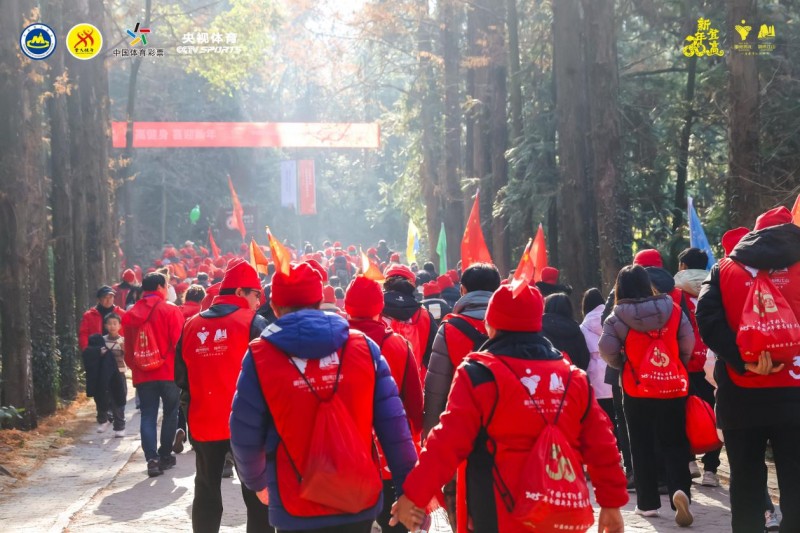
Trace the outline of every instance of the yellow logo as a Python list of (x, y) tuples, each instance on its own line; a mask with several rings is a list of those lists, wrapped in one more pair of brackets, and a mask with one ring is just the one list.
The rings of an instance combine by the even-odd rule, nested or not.
[(752, 29), (752, 26), (746, 25), (746, 21), (742, 20), (740, 25), (736, 25), (735, 28), (736, 32), (740, 35), (741, 41), (745, 41), (749, 34)]
[(649, 360), (654, 366), (659, 367), (667, 367), (670, 362), (669, 356), (656, 347), (653, 351), (653, 357)]
[(67, 47), (70, 53), (76, 58), (82, 60), (87, 60), (93, 58), (99, 54), (102, 48), (103, 43), (103, 39), (99, 30), (91, 24), (83, 23), (75, 26), (70, 30), (67, 36)]
[(760, 27), (758, 35), (758, 39), (775, 38), (775, 30), (774, 25), (770, 25), (762, 24)]
[(50, 46), (50, 42), (45, 39), (41, 34), (37, 34), (36, 36), (31, 39), (27, 41), (27, 45), (29, 48), (40, 49), (47, 48)]
[(688, 57), (719, 56), (723, 56), (725, 52), (719, 49), (719, 30), (711, 27), (711, 23), (710, 19), (700, 18), (697, 24), (697, 30), (695, 34), (687, 36), (685, 40), (690, 43), (686, 45), (682, 49), (684, 56)]
[(551, 461), (554, 461), (557, 466), (556, 470), (554, 471), (550, 468), (550, 464), (546, 464), (546, 472), (549, 477), (554, 480), (557, 481), (565, 479), (569, 482), (575, 481), (576, 475), (570, 461), (565, 457), (561, 451), (560, 446), (554, 443), (552, 446), (550, 457)]

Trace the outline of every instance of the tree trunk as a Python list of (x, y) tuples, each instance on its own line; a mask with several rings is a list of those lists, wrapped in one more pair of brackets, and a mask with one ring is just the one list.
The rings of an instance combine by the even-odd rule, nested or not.
[(511, 141), (515, 146), (520, 142), (523, 133), (521, 71), (519, 40), (518, 22), (517, 0), (507, 0), (507, 18), (510, 76), (509, 96), (511, 119)]
[(678, 164), (676, 168), (675, 206), (673, 213), (673, 232), (677, 232), (684, 222), (683, 215), (687, 207), (687, 198), (686, 191), (689, 151), (692, 127), (695, 114), (693, 106), (695, 87), (697, 60), (697, 56), (692, 56), (688, 61), (687, 85), (686, 86), (684, 123), (682, 127), (678, 152)]
[(23, 16), (28, 17), (30, 13), (22, 13), (19, 0), (9, 0), (4, 3), (0, 24), (0, 66), (0, 132), (0, 322), (2, 345), (2, 389), (0, 404), (23, 409), (23, 427), (36, 427), (36, 418), (31, 367), (30, 298), (28, 236), (30, 228), (30, 205), (33, 183), (44, 178), (35, 174), (36, 161), (41, 159), (41, 138), (33, 138), (35, 123), (40, 121), (29, 104), (32, 99), (28, 94), (31, 90), (30, 70), (39, 68), (19, 52), (17, 40), (8, 37), (18, 33), (23, 24)]
[(587, 89), (591, 127), (590, 132), (594, 174), (594, 199), (588, 198), (596, 202), (597, 239), (603, 286), (601, 292), (609, 291), (614, 284), (618, 272), (630, 257), (631, 232), (629, 218), (630, 207), (627, 202), (624, 182), (620, 176), (621, 149), (618, 104), (619, 91), (614, 9), (614, 0), (583, 0), (586, 37)]
[(590, 119), (586, 92), (587, 88), (586, 67), (583, 51), (585, 41), (584, 26), (579, 2), (575, 1), (553, 2), (554, 66), (558, 139), (558, 156), (561, 183), (559, 201), (559, 244), (562, 254), (570, 260), (559, 265), (563, 274), (563, 281), (571, 284), (578, 295), (588, 288), (598, 285), (600, 279), (598, 266), (599, 262), (596, 238), (597, 233), (593, 199), (594, 188), (589, 169), (591, 160), (587, 135), (587, 125)]
[[(729, 223), (731, 227), (742, 226), (751, 227), (763, 208), (759, 180), (760, 163), (759, 152), (759, 135), (760, 125), (759, 102), (758, 56), (731, 51), (728, 59), (729, 67), (729, 87), (730, 107), (728, 111), (729, 139), (729, 156), (727, 192)], [(732, 29), (743, 20), (753, 27), (751, 34), (757, 31), (757, 17), (756, 0), (729, 0), (727, 26)], [(753, 35), (749, 35), (748, 42), (755, 42)], [(731, 38), (738, 39), (738, 35), (734, 34)]]

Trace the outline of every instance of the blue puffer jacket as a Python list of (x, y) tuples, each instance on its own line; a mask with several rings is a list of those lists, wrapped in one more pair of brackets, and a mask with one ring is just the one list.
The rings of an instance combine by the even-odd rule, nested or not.
[[(239, 475), (245, 486), (257, 492), (267, 487), (270, 496), (269, 511), (271, 525), (282, 530), (315, 529), (375, 519), (382, 509), (383, 497), (379, 498), (375, 507), (355, 515), (338, 515), (308, 518), (291, 516), (283, 507), (278, 490), (274, 460), (267, 458), (276, 450), (279, 438), (262, 392), (251, 353), (248, 350), (243, 360), (230, 420), (231, 443)], [(414, 467), (417, 457), (403, 406), (389, 368), (377, 345), (368, 339), (376, 369), (376, 384), (373, 404), (374, 416), (374, 428), (393, 475), (393, 486), (401, 488), (408, 472)], [(339, 349), (349, 337), (349, 325), (344, 319), (332, 313), (314, 310), (303, 310), (283, 316), (263, 331), (262, 336), (281, 350), (308, 359), (320, 359)]]

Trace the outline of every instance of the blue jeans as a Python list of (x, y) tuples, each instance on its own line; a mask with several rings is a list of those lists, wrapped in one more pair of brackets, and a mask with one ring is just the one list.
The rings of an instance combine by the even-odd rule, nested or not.
[[(147, 461), (154, 459), (170, 457), (177, 427), (177, 419), (180, 397), (180, 388), (172, 381), (160, 380), (141, 383), (136, 387), (140, 398), (141, 412), (140, 431), (143, 450)], [(157, 423), (159, 404), (159, 399), (163, 404), (163, 411), (160, 445), (156, 450), (157, 434)]]

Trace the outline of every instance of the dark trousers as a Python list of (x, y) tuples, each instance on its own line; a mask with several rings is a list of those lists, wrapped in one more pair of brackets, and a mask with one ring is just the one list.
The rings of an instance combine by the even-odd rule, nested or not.
[(764, 461), (767, 441), (771, 442), (778, 479), (780, 494), (780, 505), (782, 517), (780, 532), (800, 532), (800, 426), (769, 426), (734, 430), (723, 430), (727, 454), (731, 470), (730, 498), (732, 519), (731, 524), (733, 533), (746, 533), (764, 530), (765, 523), (764, 510), (764, 492), (767, 481), (767, 469)]
[[(162, 380), (140, 383), (137, 387), (140, 398), (141, 411), (140, 428), (142, 447), (147, 461), (168, 457), (172, 454), (172, 450), (177, 424), (177, 413), (179, 405), (180, 390), (173, 381)], [(163, 411), (160, 440), (157, 436), (157, 423), (158, 413), (160, 402), (163, 406)]]
[(614, 414), (615, 415), (613, 419), (615, 423), (617, 441), (618, 447), (623, 458), (624, 467), (627, 475), (634, 473), (634, 469), (631, 456), (631, 448), (627, 423), (623, 403), (623, 394), (621, 386), (614, 384), (612, 387)]
[(315, 529), (299, 530), (278, 530), (278, 533), (371, 533), (372, 521), (366, 521), (355, 523)]
[[(694, 372), (689, 374), (690, 388), (690, 394), (695, 395), (710, 404), (713, 410), (715, 403), (715, 389), (705, 378), (705, 371), (700, 372)], [(702, 458), (703, 467), (704, 471), (716, 473), (720, 463), (720, 449), (714, 451), (706, 453)], [(690, 456), (690, 461), (694, 460), (694, 456)]]
[(686, 398), (664, 399), (637, 398), (625, 395), (624, 400), (624, 407), (627, 420), (635, 478), (637, 505), (641, 510), (652, 510), (660, 508), (661, 502), (658, 490), (658, 475), (660, 459), (656, 450), (656, 442), (660, 442), (660, 450), (666, 470), (666, 480), (671, 502), (671, 496), (678, 490), (682, 490), (690, 498), (691, 478), (686, 458), (689, 453), (689, 445), (685, 430), (685, 412)]
[(382, 510), (376, 522), (381, 526), (382, 533), (407, 533), (408, 531), (403, 525), (398, 523), (395, 527), (389, 527), (389, 522), (391, 518), (391, 508), (396, 499), (396, 496), (393, 484), (391, 480), (383, 480), (383, 495), (384, 501)]
[[(219, 531), (223, 509), (221, 490), (222, 472), (226, 455), (230, 449), (230, 440), (204, 442), (192, 441), (196, 457), (195, 492), (192, 509), (192, 525), (194, 533), (215, 533)], [(268, 507), (262, 504), (254, 492), (248, 489), (242, 484), (242, 492), (247, 511), (247, 533), (271, 533), (275, 530), (269, 525)]]
[(117, 372), (111, 377), (107, 390), (98, 391), (95, 396), (95, 400), (97, 412), (97, 422), (101, 424), (109, 421), (113, 421), (113, 430), (118, 431), (125, 429), (125, 408), (127, 393), (127, 383), (125, 374)]

